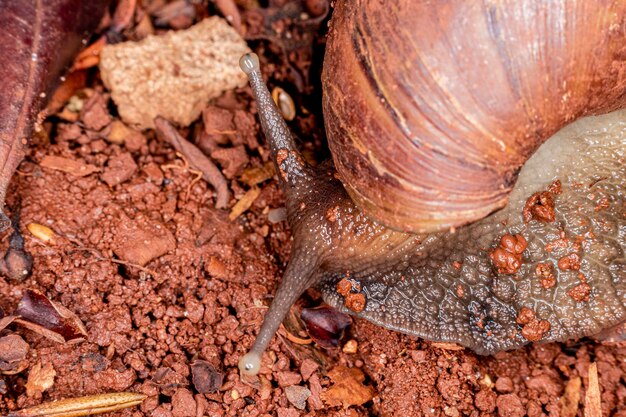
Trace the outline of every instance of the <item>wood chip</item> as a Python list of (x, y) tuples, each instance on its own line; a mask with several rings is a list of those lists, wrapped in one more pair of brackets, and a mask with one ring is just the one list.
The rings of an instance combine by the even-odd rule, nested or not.
[(455, 343), (443, 342), (432, 342), (431, 345), (433, 348), (437, 348), (445, 350), (458, 351), (462, 350), (465, 348)]
[(12, 323), (17, 317), (12, 315), (8, 316), (7, 316), (0, 318), (0, 331), (1, 331)]
[(261, 189), (255, 186), (247, 191), (241, 198), (233, 207), (229, 215), (229, 219), (232, 221), (238, 217), (250, 208), (256, 199), (260, 195)]
[(56, 156), (46, 155), (43, 159), (40, 164), (42, 167), (61, 171), (76, 176), (81, 177), (89, 175), (100, 170), (99, 168), (93, 165), (84, 163), (84, 162), (73, 160), (67, 158)]
[(560, 403), (560, 417), (575, 417), (579, 408), (580, 396), (581, 382), (581, 378), (576, 376), (570, 379), (567, 383), (564, 394), (561, 398)]
[(271, 161), (267, 161), (263, 166), (259, 167), (253, 167), (245, 169), (241, 175), (240, 180), (250, 186), (254, 186), (272, 178), (275, 173), (275, 164)]
[(597, 365), (595, 362), (589, 365), (588, 374), (588, 386), (585, 399), (584, 417), (602, 417), (601, 401), (600, 396), (600, 389), (598, 380)]

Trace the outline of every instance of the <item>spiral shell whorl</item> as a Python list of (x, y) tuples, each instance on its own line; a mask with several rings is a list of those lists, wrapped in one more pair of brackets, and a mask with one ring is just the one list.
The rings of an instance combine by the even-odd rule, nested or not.
[(482, 4), (474, 2), (453, 1), (436, 7), (410, 0), (357, 0), (340, 2), (335, 8), (324, 67), (324, 108), (329, 143), (337, 169), (346, 188), (358, 206), (373, 218), (390, 227), (411, 232), (435, 231), (475, 221), (504, 206), (522, 165), (545, 140), (568, 123), (584, 115), (603, 113), (623, 106), (626, 100), (626, 49), (624, 43), (626, 4), (590, 0), (547, 3), (532, 1), (499, 1)]

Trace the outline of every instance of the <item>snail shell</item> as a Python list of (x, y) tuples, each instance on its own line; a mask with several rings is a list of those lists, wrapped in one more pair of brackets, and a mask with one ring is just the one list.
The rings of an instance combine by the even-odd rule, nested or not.
[[(286, 197), (288, 219), (295, 239), (292, 254), (279, 289), (250, 352), (242, 357), (239, 367), (244, 374), (258, 373), (261, 356), (290, 306), (308, 286), (318, 285), (329, 304), (389, 328), (429, 339), (460, 343), (483, 355), (537, 341), (557, 341), (591, 334), (626, 321), (626, 294), (624, 188), (625, 179), (626, 113), (622, 111), (570, 125), (542, 146), (518, 174), (528, 157), (552, 134), (583, 115), (610, 111), (625, 104), (626, 56), (623, 52), (626, 5), (582, 0), (561, 3), (518, 1), (471, 4), (455, 1), (433, 7), (420, 2), (340, 1), (335, 9), (324, 69), (324, 109), (330, 146), (341, 183), (332, 167), (310, 168), (303, 161), (286, 126), (263, 83), (256, 56), (248, 55), (240, 60), (258, 102), (259, 115)], [(485, 219), (444, 232), (420, 233), (475, 221), (491, 213)]]
[(350, 196), (370, 217), (399, 230), (418, 232), (442, 230), (480, 219), (505, 205), (522, 165), (545, 140), (567, 124), (583, 115), (603, 113), (623, 106), (625, 102), (626, 68), (624, 38), (624, 4), (619, 2), (573, 0), (558, 2), (519, 0), (484, 2), (449, 1), (436, 3), (410, 0), (377, 1), (356, 0), (338, 2), (334, 12), (324, 65), (324, 111), (329, 144), (337, 170)]

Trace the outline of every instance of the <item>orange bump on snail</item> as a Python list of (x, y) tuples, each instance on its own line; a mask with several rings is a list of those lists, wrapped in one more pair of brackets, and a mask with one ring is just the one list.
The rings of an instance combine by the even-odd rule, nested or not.
[[(323, 75), (323, 105), (328, 139), (337, 175), (327, 175), (328, 166), (315, 170), (299, 159), (295, 142), (263, 82), (257, 56), (247, 54), (241, 60), (258, 104), (260, 120), (279, 172), (294, 240), (291, 259), (251, 351), (239, 360), (243, 374), (258, 374), (262, 355), (292, 303), (310, 286), (318, 286), (329, 305), (384, 327), (439, 342), (455, 342), (483, 355), (516, 348), (533, 341), (559, 341), (591, 335), (626, 321), (625, 243), (626, 221), (622, 208), (625, 196), (626, 111), (618, 111), (603, 116), (581, 118), (622, 108), (626, 101), (626, 3), (599, 4), (594, 0), (570, 0), (564, 3), (523, 0), (480, 3), (457, 0), (434, 7), (426, 2), (407, 0), (346, 0), (337, 2), (331, 22)], [(344, 304), (353, 291), (341, 284), (348, 270), (366, 301), (354, 312)], [(589, 193), (607, 198), (600, 211)]]

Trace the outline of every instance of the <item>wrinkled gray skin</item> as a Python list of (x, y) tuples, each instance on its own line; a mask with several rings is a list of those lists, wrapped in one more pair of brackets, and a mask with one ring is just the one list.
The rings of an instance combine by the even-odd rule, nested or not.
[[(435, 341), (456, 342), (483, 355), (516, 348), (527, 343), (516, 320), (522, 307), (532, 308), (538, 319), (550, 322), (550, 330), (542, 335), (541, 341), (559, 341), (595, 334), (626, 320), (626, 271), (624, 254), (626, 229), (625, 188), (626, 110), (581, 120), (565, 128), (542, 146), (523, 168), (507, 207), (476, 223), (448, 232), (426, 235), (411, 235), (391, 230), (368, 219), (355, 207), (331, 169), (323, 168), (315, 171), (304, 164), (298, 154), (291, 136), (262, 81), (255, 56), (242, 57), (241, 65), (249, 77), (257, 100), (263, 129), (269, 142), (287, 200), (288, 219), (294, 236), (294, 249), (282, 282), (251, 351), (240, 360), (240, 370), (246, 374), (257, 374), (260, 367), (260, 358), (291, 305), (307, 287), (320, 286), (326, 302), (340, 310), (369, 320), (383, 327)], [(488, 256), (506, 233), (523, 235), (528, 242), (519, 271), (515, 275), (499, 274)], [(548, 223), (533, 220), (524, 225), (522, 211), (526, 200), (536, 191), (544, 191), (556, 178), (562, 182), (562, 194), (555, 196), (556, 222)], [(366, 299), (365, 309), (357, 314), (344, 307), (344, 297), (336, 292), (336, 283), (346, 276), (359, 284)], [(577, 253), (581, 259), (580, 271), (561, 271), (557, 266), (558, 259), (576, 251), (571, 243), (577, 238), (583, 239)], [(548, 290), (542, 287), (535, 271), (539, 262), (552, 264), (557, 284)], [(588, 301), (575, 301), (567, 292), (580, 283), (579, 273), (583, 274), (591, 288)], [(545, 245), (559, 238), (562, 234), (571, 241), (568, 247), (547, 251)], [(605, 209), (600, 202), (607, 197), (609, 204)]]

